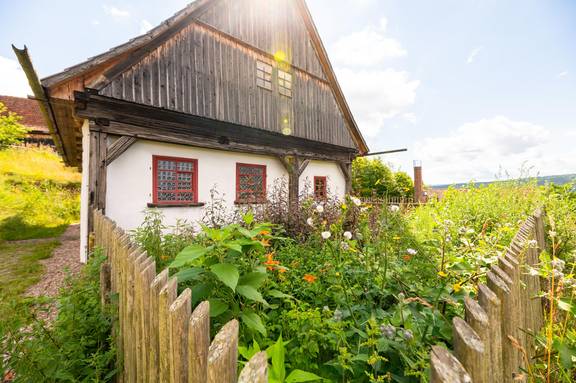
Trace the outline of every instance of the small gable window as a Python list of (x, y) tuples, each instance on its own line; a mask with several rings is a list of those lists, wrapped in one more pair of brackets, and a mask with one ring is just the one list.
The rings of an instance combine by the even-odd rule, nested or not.
[(196, 204), (198, 200), (197, 190), (198, 163), (196, 159), (179, 158), (175, 157), (153, 156), (153, 203), (159, 205), (175, 205)]
[(314, 179), (314, 195), (315, 199), (320, 199), (318, 200), (326, 199), (327, 197), (327, 178), (324, 176), (315, 176)]
[(257, 60), (257, 84), (258, 86), (268, 90), (272, 90), (272, 66), (262, 61)]
[(292, 97), (292, 74), (282, 70), (278, 70), (278, 77), (279, 93), (283, 95), (288, 97)]
[(237, 163), (236, 166), (236, 203), (261, 203), (265, 201), (266, 197), (266, 165), (260, 165)]

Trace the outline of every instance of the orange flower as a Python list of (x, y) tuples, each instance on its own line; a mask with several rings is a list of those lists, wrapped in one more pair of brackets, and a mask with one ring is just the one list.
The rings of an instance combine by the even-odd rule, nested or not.
[(259, 242), (265, 247), (266, 247), (270, 246), (269, 239), (263, 239)]
[(274, 270), (276, 265), (279, 265), (280, 263), (281, 262), (273, 259), (274, 253), (271, 252), (266, 255), (267, 256), (267, 260), (264, 263), (264, 265), (266, 265), (268, 270)]
[(404, 256), (403, 257), (404, 261), (409, 261), (411, 260), (411, 256), (410, 255), (406, 255)]
[(284, 273), (288, 270), (284, 267), (280, 267), (276, 270), (280, 273)]
[(258, 234), (263, 235), (270, 235), (270, 231), (268, 230), (263, 230)]
[(314, 283), (316, 281), (317, 277), (313, 275), (309, 274), (305, 274), (303, 278), (306, 282), (310, 283)]

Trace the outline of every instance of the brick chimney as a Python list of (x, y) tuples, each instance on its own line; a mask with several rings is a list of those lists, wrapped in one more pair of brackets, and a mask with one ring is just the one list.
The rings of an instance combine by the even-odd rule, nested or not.
[(423, 189), (422, 167), (421, 160), (414, 160), (413, 165), (414, 163), (414, 203), (420, 203), (425, 202), (425, 199)]

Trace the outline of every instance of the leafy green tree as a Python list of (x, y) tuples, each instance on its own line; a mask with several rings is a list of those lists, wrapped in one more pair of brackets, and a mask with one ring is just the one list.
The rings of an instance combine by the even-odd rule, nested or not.
[(371, 159), (363, 157), (356, 158), (352, 165), (352, 186), (354, 194), (361, 197), (369, 197), (373, 196), (380, 197), (388, 196), (405, 197), (412, 196), (414, 187), (412, 180), (405, 172), (394, 172), (378, 158)]
[(15, 113), (9, 111), (3, 103), (0, 103), (0, 150), (19, 143), (26, 137), (27, 129), (18, 122), (22, 119)]

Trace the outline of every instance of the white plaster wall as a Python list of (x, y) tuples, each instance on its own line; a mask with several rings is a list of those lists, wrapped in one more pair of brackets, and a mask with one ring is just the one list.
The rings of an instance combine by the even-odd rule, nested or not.
[(84, 120), (82, 128), (82, 146), (83, 150), (82, 155), (82, 178), (80, 202), (80, 249), (80, 260), (83, 264), (87, 261), (88, 251), (88, 227), (89, 205), (89, 177), (88, 173), (89, 165), (90, 145), (90, 141), (89, 137), (90, 133), (88, 120)]
[(345, 195), (345, 190), (346, 182), (343, 174), (339, 166), (336, 162), (324, 161), (310, 161), (310, 162), (300, 177), (299, 184), (299, 188), (301, 192), (307, 190), (311, 195), (313, 192), (313, 181), (315, 176), (323, 176), (327, 177), (327, 188), (329, 195), (338, 197), (342, 200)]
[[(210, 202), (210, 189), (216, 186), (220, 194), (224, 194), (229, 211), (235, 208), (234, 202), (236, 195), (236, 162), (266, 165), (267, 177), (267, 191), (271, 192), (275, 180), (287, 179), (287, 174), (284, 167), (277, 158), (257, 155), (198, 148), (188, 146), (139, 140), (107, 167), (107, 179), (106, 215), (115, 221), (121, 227), (127, 230), (136, 228), (143, 222), (144, 212), (148, 203), (152, 203), (152, 155), (158, 155), (198, 159), (198, 202)], [(165, 217), (165, 224), (174, 225), (178, 219), (185, 219), (190, 223), (194, 223), (201, 219), (204, 213), (202, 207), (165, 207), (161, 209)], [(343, 190), (343, 183), (339, 182), (339, 187)]]

